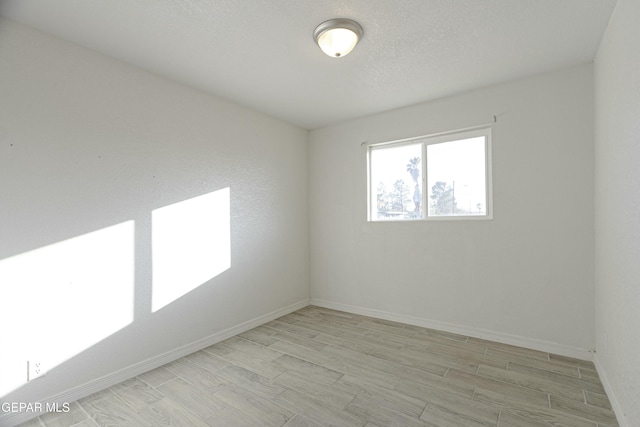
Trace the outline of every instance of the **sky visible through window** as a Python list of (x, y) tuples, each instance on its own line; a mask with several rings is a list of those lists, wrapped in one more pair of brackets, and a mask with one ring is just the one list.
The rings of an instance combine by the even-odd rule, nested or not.
[(484, 136), (468, 138), (426, 145), (426, 171), (427, 175), (426, 198), (423, 197), (423, 174), (425, 170), (422, 156), (425, 139), (402, 145), (376, 148), (370, 151), (371, 181), (371, 219), (422, 219), (425, 205), (429, 216), (463, 216), (487, 214), (486, 173), (486, 145)]
[(383, 182), (391, 182), (401, 178), (407, 182), (412, 180), (411, 175), (406, 170), (406, 166), (411, 158), (417, 157), (422, 158), (422, 146), (419, 144), (406, 145), (376, 150), (372, 151), (372, 163), (375, 162), (375, 165), (372, 171), (375, 175), (371, 177), (374, 183)]
[[(415, 210), (415, 205), (413, 201), (416, 183), (411, 175), (407, 170), (407, 166), (413, 158), (419, 158), (420, 162), (416, 165), (420, 172), (417, 182), (421, 199), (422, 185), (422, 143), (398, 146), (374, 150), (371, 151), (371, 165), (372, 217), (380, 217), (379, 212), (383, 211), (387, 212), (383, 217), (399, 219), (400, 213), (404, 211)], [(398, 187), (398, 181), (402, 181), (404, 189)], [(398, 206), (401, 202), (403, 207)]]
[(431, 206), (432, 187), (438, 182), (444, 182), (448, 188), (452, 188), (452, 198), (455, 198), (456, 215), (486, 214), (485, 165), (485, 137), (476, 137), (460, 140), (428, 145), (427, 150), (427, 172), (428, 186), (430, 193), (429, 202)]

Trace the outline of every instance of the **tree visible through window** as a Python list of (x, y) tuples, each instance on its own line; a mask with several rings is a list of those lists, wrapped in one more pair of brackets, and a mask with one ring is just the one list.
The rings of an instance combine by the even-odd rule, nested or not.
[(474, 130), (430, 137), (424, 137), (396, 142), (372, 145), (369, 150), (370, 221), (388, 220), (413, 220), (448, 217), (463, 217), (490, 218), (490, 210), (489, 129)]

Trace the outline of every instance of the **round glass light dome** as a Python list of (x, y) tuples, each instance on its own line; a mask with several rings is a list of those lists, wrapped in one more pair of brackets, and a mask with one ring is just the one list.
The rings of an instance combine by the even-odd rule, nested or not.
[(351, 52), (356, 45), (363, 34), (362, 28), (357, 22), (347, 19), (343, 19), (339, 18), (326, 21), (319, 25), (314, 32), (314, 39), (323, 52), (329, 56), (338, 58), (345, 56)]

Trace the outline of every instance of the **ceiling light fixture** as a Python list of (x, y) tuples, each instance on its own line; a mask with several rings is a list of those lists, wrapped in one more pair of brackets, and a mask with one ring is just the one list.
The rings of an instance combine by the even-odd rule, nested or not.
[(316, 42), (323, 52), (329, 56), (338, 58), (345, 56), (351, 52), (363, 35), (363, 29), (358, 23), (352, 20), (343, 18), (336, 18), (324, 22), (317, 26), (313, 35)]

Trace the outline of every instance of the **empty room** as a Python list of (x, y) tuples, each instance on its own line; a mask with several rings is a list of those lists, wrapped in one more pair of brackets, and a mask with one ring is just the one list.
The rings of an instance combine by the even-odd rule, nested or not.
[(0, 426), (262, 426), (603, 427), (640, 425), (640, 16), (638, 0), (189, 0), (0, 0)]

